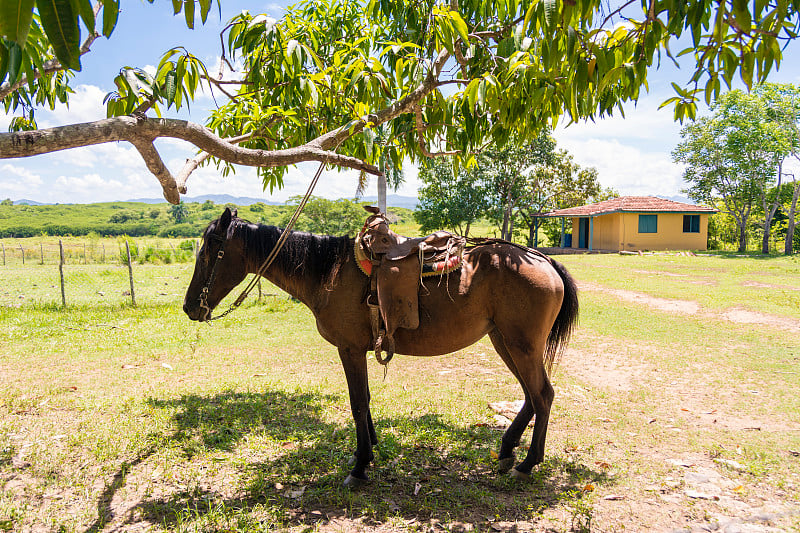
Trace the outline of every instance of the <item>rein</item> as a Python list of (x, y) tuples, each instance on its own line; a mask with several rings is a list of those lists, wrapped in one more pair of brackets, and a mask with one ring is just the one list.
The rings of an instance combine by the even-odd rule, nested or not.
[(325, 163), (321, 163), (304, 196), (276, 243), (249, 283), (228, 309), (215, 317), (211, 317), (212, 311), (207, 302), (208, 294), (215, 277), (217, 267), (224, 256), (224, 247), (226, 240), (218, 235), (213, 235), (214, 239), (219, 239), (222, 243), (206, 285), (202, 288), (199, 298), (199, 306), (206, 311), (206, 317), (203, 322), (209, 322), (223, 318), (241, 305), (250, 293), (257, 285), (260, 278), (271, 265), (286, 241), (293, 227), (310, 197), (320, 177)]

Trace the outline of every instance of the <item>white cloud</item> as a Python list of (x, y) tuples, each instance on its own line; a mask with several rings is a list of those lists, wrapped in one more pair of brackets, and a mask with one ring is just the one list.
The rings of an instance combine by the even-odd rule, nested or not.
[(589, 166), (597, 168), (599, 181), (604, 186), (614, 188), (624, 195), (659, 195), (670, 196), (679, 195), (684, 185), (682, 179), (682, 167), (672, 162), (668, 153), (643, 151), (634, 146), (623, 144), (616, 140), (589, 139), (582, 141), (568, 140), (559, 144), (574, 155), (576, 162), (582, 166)]
[(98, 120), (106, 118), (106, 111), (103, 102), (106, 92), (97, 86), (91, 85), (79, 85), (74, 88), (75, 93), (69, 96), (69, 106), (59, 103), (54, 110), (42, 109), (37, 112), (37, 120), (40, 128), (47, 128), (57, 126)]
[(567, 149), (580, 165), (597, 167), (600, 184), (615, 188), (623, 195), (679, 195), (684, 185), (682, 179), (683, 167), (672, 162), (670, 153), (679, 141), (680, 124), (674, 122), (671, 109), (657, 109), (659, 99), (649, 96), (642, 99), (637, 107), (629, 109), (624, 119), (621, 115), (590, 122), (557, 128), (555, 134), (559, 147)]
[(97, 173), (92, 173), (80, 175), (58, 176), (49, 190), (49, 196), (45, 200), (50, 201), (82, 203), (125, 200), (133, 198), (157, 198), (161, 196), (161, 187), (155, 178), (145, 171), (141, 173), (127, 173), (123, 175), (116, 175), (111, 178), (102, 176)]
[(10, 164), (4, 164), (0, 166), (0, 198), (11, 198), (15, 200), (26, 198), (30, 199), (29, 196), (30, 191), (42, 185), (42, 178), (37, 174), (25, 168)]

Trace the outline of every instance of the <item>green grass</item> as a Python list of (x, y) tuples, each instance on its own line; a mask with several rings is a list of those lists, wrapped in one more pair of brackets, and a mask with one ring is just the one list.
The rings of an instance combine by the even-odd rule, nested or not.
[(800, 256), (759, 256), (752, 258), (736, 257), (730, 254), (718, 255), (683, 256), (673, 253), (668, 255), (624, 256), (610, 255), (568, 255), (555, 258), (568, 266), (575, 277), (583, 282), (596, 282), (608, 287), (643, 292), (655, 297), (693, 301), (711, 309), (727, 309), (736, 307), (786, 316), (800, 319)]
[[(486, 403), (521, 398), (519, 387), (486, 340), (457, 353), (432, 359), (397, 356), (383, 380), (383, 368), (370, 360), (372, 407), (380, 439), (369, 487), (353, 492), (340, 488), (355, 443), (345, 381), (336, 350), (319, 338), (310, 312), (269, 285), (260, 303), (252, 297), (241, 309), (211, 326), (189, 322), (179, 308), (192, 271), (191, 264), (135, 265), (138, 307), (127, 304), (127, 269), (106, 265), (69, 266), (68, 307), (62, 311), (52, 265), (0, 268), (0, 510), (0, 531), (41, 527), (48, 530), (81, 531), (150, 526), (155, 530), (199, 531), (384, 527), (399, 530), (510, 528), (516, 521), (527, 528), (561, 531), (675, 529), (723, 511), (715, 501), (684, 500), (683, 469), (667, 461), (688, 457), (713, 467), (713, 458), (736, 460), (746, 471), (723, 470), (732, 483), (725, 493), (741, 502), (779, 500), (795, 508), (800, 466), (789, 450), (800, 450), (798, 398), (800, 346), (797, 336), (768, 326), (734, 324), (710, 314), (701, 318), (657, 311), (599, 292), (583, 291), (580, 328), (554, 377), (556, 398), (550, 424), (546, 459), (527, 484), (494, 473), (492, 455), (501, 437)], [(796, 262), (740, 258), (652, 256), (648, 257), (591, 256), (560, 256), (580, 281), (694, 301), (713, 309), (742, 305), (794, 318), (789, 304), (769, 306), (781, 293), (763, 287), (738, 297), (736, 287), (769, 267), (769, 283), (796, 286)], [(671, 277), (643, 274), (643, 270), (685, 274), (682, 293)], [(714, 286), (685, 283), (713, 275)], [(623, 503), (603, 499), (608, 494), (623, 494)], [(790, 516), (778, 522), (782, 528), (797, 525)], [(660, 278), (668, 295), (661, 294), (652, 277)]]

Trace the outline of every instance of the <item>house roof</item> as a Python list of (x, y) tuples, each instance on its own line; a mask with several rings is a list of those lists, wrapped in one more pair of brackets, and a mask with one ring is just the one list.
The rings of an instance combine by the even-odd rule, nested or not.
[(557, 210), (539, 215), (546, 217), (585, 217), (620, 212), (655, 212), (660, 213), (669, 212), (692, 213), (717, 213), (716, 209), (649, 196), (623, 196), (591, 204), (576, 207)]

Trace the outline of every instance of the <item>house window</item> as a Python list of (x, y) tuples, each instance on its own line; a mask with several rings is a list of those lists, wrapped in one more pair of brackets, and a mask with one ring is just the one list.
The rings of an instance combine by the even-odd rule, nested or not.
[(657, 233), (657, 215), (639, 215), (638, 232), (641, 233)]
[(683, 233), (700, 233), (700, 215), (683, 215)]

